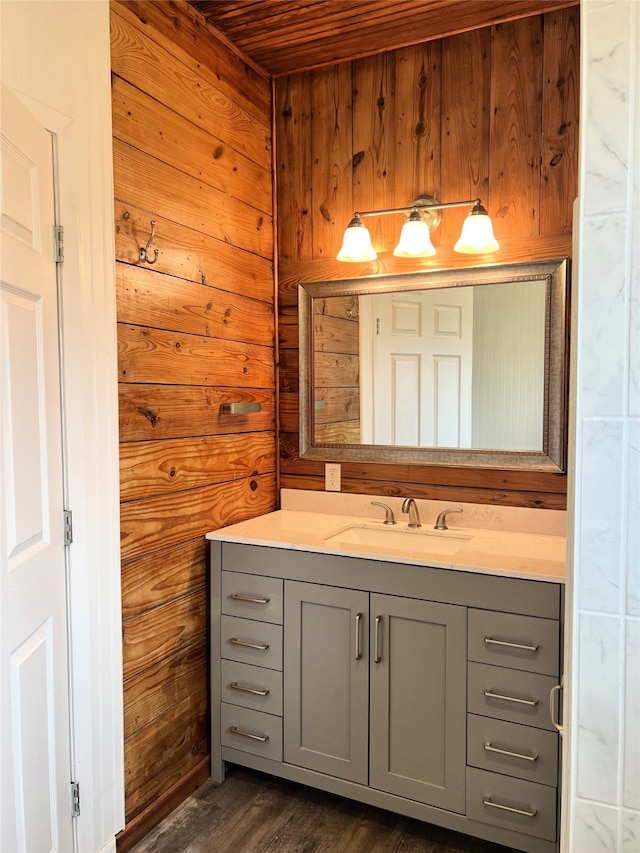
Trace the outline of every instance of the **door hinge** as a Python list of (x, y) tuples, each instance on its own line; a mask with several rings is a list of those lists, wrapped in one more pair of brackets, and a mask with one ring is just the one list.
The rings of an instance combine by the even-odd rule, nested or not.
[(55, 252), (55, 263), (61, 263), (64, 261), (64, 226), (55, 225), (54, 228)]
[(379, 335), (380, 333), (380, 318), (376, 318), (376, 334)]
[(79, 782), (71, 782), (72, 813), (72, 817), (76, 817), (80, 816), (80, 803)]
[(63, 510), (63, 544), (66, 546), (72, 544), (73, 540), (72, 519), (72, 510)]

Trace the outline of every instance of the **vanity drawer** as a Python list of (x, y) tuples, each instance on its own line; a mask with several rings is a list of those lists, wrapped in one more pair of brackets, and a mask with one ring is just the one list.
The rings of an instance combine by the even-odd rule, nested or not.
[(473, 768), (467, 768), (466, 809), (467, 818), (555, 842), (557, 831), (557, 792), (555, 788)]
[(221, 689), (222, 701), (232, 704), (263, 711), (271, 714), (282, 715), (282, 675), (279, 671), (223, 659), (221, 670)]
[(468, 658), (473, 661), (557, 676), (559, 672), (559, 623), (555, 620), (482, 610), (470, 609), (468, 617)]
[(479, 768), (551, 786), (557, 786), (558, 760), (558, 737), (557, 733), (537, 728), (470, 714), (467, 721), (467, 764)]
[(468, 663), (468, 712), (554, 731), (550, 716), (550, 691), (559, 681), (554, 677), (478, 663)]
[(221, 742), (223, 747), (227, 746), (242, 751), (262, 756), (277, 761), (282, 761), (282, 718), (277, 716), (221, 702)]
[(222, 576), (222, 613), (277, 624), (282, 624), (283, 616), (283, 583), (281, 579), (223, 571)]
[(275, 625), (258, 621), (223, 615), (221, 619), (221, 645), (223, 658), (277, 670), (282, 670), (282, 629), (281, 625)]

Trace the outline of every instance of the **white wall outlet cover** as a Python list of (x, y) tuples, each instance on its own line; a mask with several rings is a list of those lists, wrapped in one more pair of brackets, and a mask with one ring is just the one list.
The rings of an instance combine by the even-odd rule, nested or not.
[(325, 490), (330, 491), (340, 491), (341, 485), (341, 467), (339, 463), (325, 463)]

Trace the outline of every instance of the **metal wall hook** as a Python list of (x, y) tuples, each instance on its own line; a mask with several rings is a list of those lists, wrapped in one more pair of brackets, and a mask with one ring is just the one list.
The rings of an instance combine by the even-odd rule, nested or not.
[(139, 261), (148, 263), (149, 264), (153, 264), (157, 261), (159, 254), (159, 249), (154, 249), (154, 260), (149, 259), (148, 251), (151, 243), (154, 239), (156, 222), (152, 220), (150, 223), (151, 227), (151, 233), (149, 238), (145, 247), (139, 249)]

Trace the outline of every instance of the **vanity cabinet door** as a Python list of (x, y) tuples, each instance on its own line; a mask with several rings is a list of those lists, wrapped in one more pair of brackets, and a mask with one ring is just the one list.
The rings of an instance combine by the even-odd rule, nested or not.
[(371, 598), (371, 709), (370, 713), (371, 743), (370, 786), (394, 794), (451, 811), (465, 813), (466, 715), (466, 607), (374, 594)]
[(366, 784), (368, 780), (368, 658), (367, 651), (368, 593), (294, 581), (285, 581), (284, 710), (284, 761), (347, 780)]

